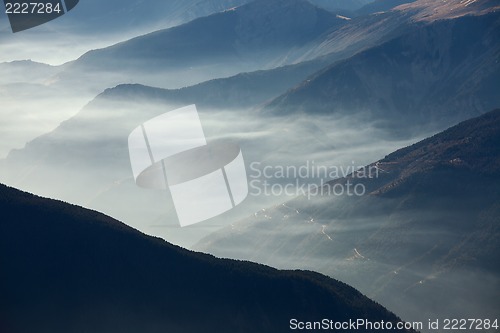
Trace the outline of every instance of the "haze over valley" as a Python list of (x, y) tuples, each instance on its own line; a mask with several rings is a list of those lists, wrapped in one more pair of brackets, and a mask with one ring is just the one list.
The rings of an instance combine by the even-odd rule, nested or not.
[[(203, 318), (217, 331), (288, 331), (286, 315), (294, 311), (316, 319), (328, 314), (328, 309), (348, 309), (346, 320), (368, 312), (374, 318), (426, 322), (439, 318), (478, 318), (494, 320), (500, 311), (499, 232), (500, 136), (500, 4), (495, 0), (313, 0), (107, 1), (81, 0), (77, 7), (56, 20), (19, 33), (12, 33), (4, 13), (0, 18), (0, 204), (10, 216), (1, 225), (4, 251), (16, 251), (26, 235), (26, 250), (15, 257), (1, 256), (0, 261), (16, 273), (8, 276), (11, 283), (38, 265), (31, 255), (53, 242), (55, 247), (38, 253), (46, 287), (54, 288), (47, 258), (54, 256), (69, 280), (56, 296), (63, 300), (77, 284), (77, 298), (91, 304), (113, 303), (119, 293), (129, 287), (152, 283), (143, 296), (125, 293), (119, 315), (136, 312), (134, 302), (140, 298), (146, 309), (164, 309), (150, 314), (141, 311), (128, 322), (130, 332), (181, 328), (180, 321), (159, 319), (165, 309), (180, 316), (169, 304), (152, 296), (157, 291), (166, 298), (177, 286), (185, 291), (198, 279), (183, 281), (169, 277), (168, 287), (157, 288), (160, 277), (168, 277), (167, 267), (143, 259), (151, 255), (160, 263), (175, 260), (174, 270), (210, 276), (199, 288), (207, 291), (196, 313), (200, 316), (210, 300), (228, 292), (216, 280), (230, 281), (234, 292), (255, 306), (226, 297), (217, 302), (222, 312), (206, 312)], [(138, 187), (131, 165), (129, 134), (141, 128), (152, 165), (155, 161), (146, 133), (146, 122), (188, 105), (195, 105), (204, 138), (210, 146), (229, 141), (240, 147), (248, 184), (248, 195), (241, 204), (235, 204), (226, 170), (223, 175), (234, 208), (200, 223), (182, 228), (163, 163), (164, 190)], [(110, 285), (93, 273), (87, 276), (97, 287), (80, 282), (71, 272), (91, 269), (93, 259), (112, 277), (133, 269), (150, 269), (157, 277), (133, 276), (108, 294), (101, 291)], [(53, 332), (54, 312), (68, 314), (54, 332), (70, 332), (92, 328), (81, 323), (61, 300), (43, 323), (41, 332)], [(11, 332), (27, 332), (36, 327), (21, 323), (22, 309), (29, 301), (19, 298), (3, 319)], [(208, 318), (230, 313), (230, 306), (247, 306), (229, 326), (215, 325)], [(273, 314), (285, 321), (283, 330), (270, 314), (260, 327), (247, 319), (262, 315), (274, 305), (284, 308)], [(129, 262), (119, 262), (114, 251), (124, 251), (130, 243), (141, 249)], [(275, 305), (265, 296), (277, 280), (286, 282)], [(68, 262), (60, 252), (65, 248), (83, 261), (82, 267)], [(255, 299), (237, 286), (255, 280)], [(209, 255), (259, 263), (289, 271), (213, 258)], [(293, 289), (306, 303), (290, 303), (284, 295)], [(82, 250), (60, 239), (65, 232), (72, 234)], [(96, 312), (87, 312), (95, 326), (107, 327)], [(97, 257), (82, 245), (97, 242)], [(193, 199), (189, 206), (194, 212), (206, 204)], [(110, 250), (102, 243), (106, 237), (117, 237)], [(323, 292), (318, 307), (307, 308)], [(188, 304), (179, 296), (176, 300), (184, 310)], [(41, 309), (34, 304), (25, 311), (35, 313)], [(181, 248), (204, 252), (210, 255), (192, 254)], [(38, 301), (44, 305), (49, 296), (40, 294)], [(17, 214), (22, 214), (22, 227), (15, 223)], [(185, 332), (199, 331), (200, 327), (193, 324)], [(147, 319), (159, 326), (142, 326)], [(34, 231), (47, 230), (36, 239)], [(432, 333), (427, 326), (417, 330)], [(43, 210), (49, 215), (36, 219)], [(7, 311), (7, 300), (0, 307)]]

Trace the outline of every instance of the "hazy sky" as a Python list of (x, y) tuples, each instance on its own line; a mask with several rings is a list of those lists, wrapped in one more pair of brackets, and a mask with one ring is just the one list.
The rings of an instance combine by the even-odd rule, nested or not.
[(102, 48), (135, 36), (139, 32), (125, 31), (119, 34), (113, 34), (105, 33), (85, 35), (68, 32), (63, 28), (71, 22), (72, 11), (55, 20), (31, 29), (16, 33), (12, 33), (9, 23), (2, 3), (0, 14), (0, 62), (30, 59), (34, 61), (55, 65), (59, 65), (77, 58), (90, 49)]

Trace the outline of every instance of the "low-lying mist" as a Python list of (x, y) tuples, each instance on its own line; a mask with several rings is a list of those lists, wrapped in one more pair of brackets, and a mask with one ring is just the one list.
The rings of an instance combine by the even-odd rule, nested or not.
[[(208, 142), (229, 138), (240, 145), (245, 163), (250, 186), (248, 198), (232, 211), (188, 228), (180, 228), (168, 192), (141, 188), (134, 184), (128, 153), (127, 139), (132, 130), (147, 120), (183, 105), (156, 102), (120, 96), (115, 98), (99, 98), (49, 134), (40, 137), (28, 144), (25, 149), (12, 152), (2, 164), (2, 182), (38, 194), (64, 200), (98, 210), (117, 218), (146, 233), (162, 237), (171, 242), (188, 247), (210, 233), (265, 208), (288, 200), (334, 177), (350, 173), (356, 169), (379, 159), (397, 148), (407, 145), (416, 140), (394, 141), (374, 126), (359, 122), (355, 118), (311, 117), (305, 114), (285, 117), (276, 117), (264, 115), (252, 109), (215, 110), (202, 106), (198, 108), (204, 132)], [(315, 172), (315, 170), (328, 170), (329, 172)], [(193, 201), (193, 210), (198, 205)]]

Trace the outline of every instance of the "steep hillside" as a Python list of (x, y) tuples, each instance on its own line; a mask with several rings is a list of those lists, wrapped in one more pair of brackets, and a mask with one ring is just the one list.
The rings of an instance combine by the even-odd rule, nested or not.
[(417, 130), (431, 126), (439, 129), (500, 106), (500, 98), (494, 88), (500, 84), (500, 64), (497, 60), (500, 54), (500, 13), (493, 13), (481, 16), (470, 16), (452, 20), (438, 21), (361, 53), (349, 59), (333, 65), (270, 103), (266, 108), (267, 112), (282, 114), (292, 114), (296, 112), (311, 114), (332, 114), (340, 116), (350, 114), (361, 114), (396, 133), (407, 133), (409, 129)]
[(50, 332), (54, 333), (91, 332), (148, 333), (172, 331), (181, 333), (194, 332), (289, 332), (289, 319), (318, 320), (325, 318), (341, 321), (360, 318), (397, 322), (397, 317), (348, 286), (315, 273), (300, 271), (280, 271), (253, 263), (216, 259), (210, 256), (188, 252), (158, 239), (146, 236), (117, 221), (98, 213), (64, 203), (38, 197), (0, 185), (0, 207), (2, 214), (0, 225), (0, 264), (3, 273), (0, 283), (0, 331), (12, 333)]

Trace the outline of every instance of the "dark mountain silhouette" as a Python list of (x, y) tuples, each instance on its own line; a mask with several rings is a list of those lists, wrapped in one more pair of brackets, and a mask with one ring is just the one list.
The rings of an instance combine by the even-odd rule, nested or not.
[(341, 321), (360, 318), (375, 321), (397, 322), (398, 318), (349, 286), (316, 273), (301, 271), (280, 271), (253, 263), (219, 259), (178, 248), (160, 239), (147, 236), (117, 221), (99, 213), (56, 201), (38, 197), (0, 184), (0, 207), (2, 214), (0, 225), (0, 264), (2, 276), (0, 284), (0, 331), (8, 333), (50, 332), (54, 333), (89, 332), (149, 333), (158, 332), (289, 332), (289, 319), (316, 320), (327, 318)]
[[(254, 216), (201, 240), (195, 249), (223, 256), (251, 260), (283, 267), (298, 267), (312, 269), (340, 278), (390, 308), (397, 308), (405, 320), (421, 320), (440, 317), (495, 316), (499, 311), (500, 270), (496, 263), (500, 253), (500, 109), (458, 125), (407, 148), (402, 149), (369, 166), (379, 171), (368, 178), (355, 174), (333, 181), (310, 200), (300, 197), (280, 206), (258, 212)], [(337, 195), (339, 186), (345, 189), (349, 180), (352, 189), (357, 184), (365, 186), (366, 195), (360, 196)]]
[[(259, 126), (270, 122), (286, 131), (289, 120), (306, 119), (305, 131), (288, 132), (283, 146), (266, 145), (263, 149), (275, 150), (277, 156), (297, 143), (332, 145), (327, 136), (310, 135), (307, 120), (327, 114), (337, 118), (363, 115), (390, 133), (404, 136), (438, 129), (499, 106), (499, 7), (498, 0), (415, 1), (389, 11), (392, 1), (374, 2), (369, 12), (383, 9), (383, 13), (345, 18), (318, 8), (302, 0), (259, 1), (85, 54), (77, 61), (53, 68), (29, 62), (1, 65), (0, 71), (12, 76), (32, 71), (22, 79), (36, 79), (38, 86), (11, 85), (0, 92), (33, 108), (30, 91), (47, 97), (47, 91), (59, 98), (82, 96), (86, 101), (113, 85), (74, 117), (0, 162), (0, 178), (8, 183), (127, 218), (126, 222), (164, 228), (177, 223), (166, 217), (173, 212), (164, 195), (153, 191), (138, 193), (129, 168), (126, 138), (131, 130), (147, 119), (186, 104), (197, 103), (202, 117), (225, 108), (232, 109), (233, 121), (251, 113), (264, 102), (266, 113), (252, 113)], [(253, 217), (207, 238), (196, 247), (225, 257), (244, 258), (286, 268), (313, 269), (347, 282), (391, 309), (398, 309), (405, 319), (426, 321), (433, 317), (462, 318), (494, 318), (499, 312), (499, 217), (499, 110), (466, 122), (408, 148), (403, 149), (370, 166), (381, 172), (376, 179), (347, 178), (331, 182), (327, 189), (350, 182), (366, 186), (368, 195), (360, 197), (324, 196), (310, 200), (302, 198), (256, 213)], [(0, 224), (0, 282), (0, 331), (9, 333), (90, 331), (149, 332), (179, 331), (180, 324), (187, 331), (206, 331), (205, 323), (215, 332), (233, 331), (278, 332), (288, 326), (289, 313), (331, 317), (331, 312), (345, 317), (362, 315), (383, 318), (384, 311), (358, 294), (350, 304), (352, 289), (312, 273), (286, 272), (189, 253), (164, 242), (143, 235), (96, 213), (0, 187), (0, 206), (5, 213)], [(181, 14), (190, 5), (216, 13), (232, 1), (168, 1)], [(212, 80), (184, 88), (165, 90), (127, 82), (177, 87), (255, 69), (269, 69)], [(222, 123), (219, 133), (233, 133), (230, 122)], [(136, 25), (129, 10), (120, 18)], [(140, 2), (127, 2), (125, 8), (132, 8)], [(223, 317), (233, 318), (226, 327)], [(263, 319), (249, 322), (250, 317)]]
[(500, 15), (497, 11), (486, 15), (461, 17), (457, 19), (437, 21), (354, 56), (320, 72), (312, 78), (273, 101), (266, 107), (266, 111), (281, 114), (292, 114), (297, 111), (312, 114), (334, 114), (338, 115), (363, 114), (369, 119), (396, 133), (405, 134), (410, 129), (418, 130), (432, 126), (437, 129), (441, 129), (460, 121), (500, 106), (500, 97), (493, 88), (500, 84), (500, 64), (497, 60), (500, 53)]

